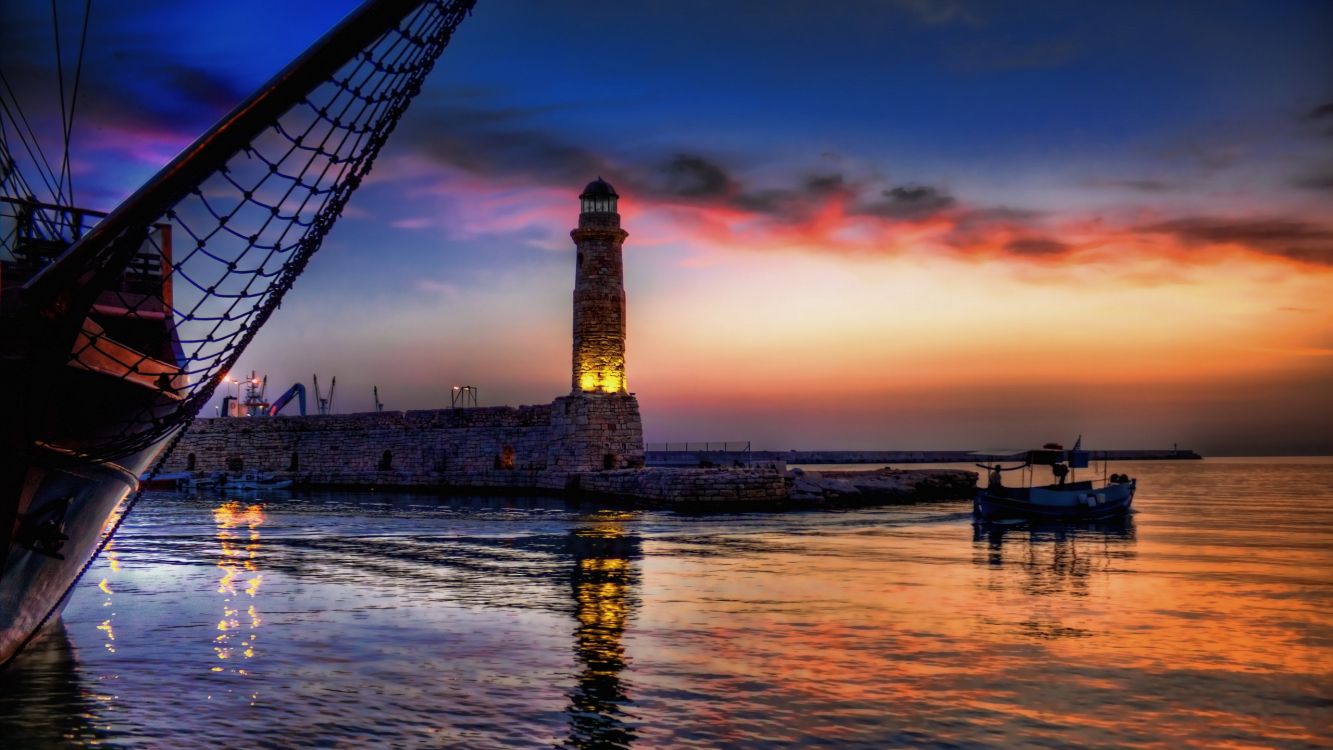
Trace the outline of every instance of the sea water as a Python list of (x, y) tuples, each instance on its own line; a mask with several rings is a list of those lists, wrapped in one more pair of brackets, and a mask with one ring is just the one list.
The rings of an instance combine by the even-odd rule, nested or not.
[(149, 495), (131, 515), (111, 546), (80, 583), (58, 628), (0, 678), (0, 745), (7, 749), (93, 745), (134, 748), (393, 747), (912, 747), (1330, 746), (1333, 733), (1333, 460), (1315, 458), (1122, 463), (1110, 468), (1139, 478), (1134, 514), (1121, 522), (1068, 526), (974, 525), (969, 502), (954, 501), (848, 511), (698, 515), (607, 509), (533, 497), (442, 498), (393, 494)]

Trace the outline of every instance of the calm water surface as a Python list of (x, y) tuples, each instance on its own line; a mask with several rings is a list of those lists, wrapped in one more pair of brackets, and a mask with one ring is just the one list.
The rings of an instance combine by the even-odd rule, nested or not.
[(1327, 747), (1333, 743), (1333, 462), (1326, 458), (1113, 464), (1140, 478), (1135, 514), (1124, 523), (1069, 528), (973, 527), (969, 504), (956, 502), (831, 513), (682, 516), (661, 512), (608, 512), (534, 499), (448, 499), (380, 494), (219, 497), (154, 496), (145, 500), (77, 590), (57, 631), (0, 680), (0, 745), (7, 749), (93, 745), (140, 748), (299, 747), (857, 747), (1092, 746)]

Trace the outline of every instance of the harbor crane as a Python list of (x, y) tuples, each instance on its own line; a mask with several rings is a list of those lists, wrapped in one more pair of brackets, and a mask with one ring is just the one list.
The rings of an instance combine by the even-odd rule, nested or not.
[(327, 398), (322, 394), (318, 381), (317, 375), (312, 375), (315, 395), (318, 411), (320, 415), (327, 415), (331, 413), (333, 407), (334, 393), (336, 386), (336, 376), (331, 379), (327, 396)]
[(294, 398), (298, 399), (299, 412), (300, 416), (306, 416), (306, 391), (304, 385), (298, 382), (293, 385), (269, 406), (268, 412), (268, 416), (275, 416)]

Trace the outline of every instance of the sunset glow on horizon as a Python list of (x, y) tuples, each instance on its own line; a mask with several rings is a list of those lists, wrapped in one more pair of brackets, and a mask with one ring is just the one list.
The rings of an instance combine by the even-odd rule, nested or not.
[[(629, 326), (625, 378), (641, 400), (647, 441), (750, 440), (756, 448), (980, 449), (1084, 438), (1092, 448), (1187, 447), (1207, 453), (1333, 453), (1333, 223), (1333, 6), (1314, 3), (1103, 6), (1077, 13), (1021, 4), (1004, 10), (961, 2), (929, 2), (568, 8), (535, 3), (479, 4), (316, 259), (235, 369), (267, 375), (276, 392), (315, 373), (339, 377), (339, 411), (370, 410), (373, 385), (389, 409), (448, 407), (451, 384), (477, 383), (483, 405), (547, 402), (568, 392), (575, 227), (581, 186), (601, 174), (620, 192)], [(271, 8), (260, 2), (204, 11), (151, 3), (105, 19), (89, 39), (88, 90), (71, 148), (80, 204), (108, 210), (353, 6), (352, 2)], [(50, 41), (16, 35), (33, 9), (5, 8), (0, 41), (30, 62), (29, 82), (50, 79)], [(48, 100), (34, 106), (58, 123)]]

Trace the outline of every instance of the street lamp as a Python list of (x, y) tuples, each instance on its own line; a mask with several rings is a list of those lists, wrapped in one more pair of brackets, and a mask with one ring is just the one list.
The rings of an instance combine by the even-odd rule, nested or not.
[(240, 381), (234, 377), (229, 376), (225, 379), (236, 387), (236, 394), (232, 409), (228, 416), (232, 416), (232, 413), (236, 413), (238, 410), (237, 406), (240, 401)]
[(461, 386), (453, 386), (451, 396), (451, 408), (458, 408), (477, 407), (477, 387), (469, 385), (463, 385)]

